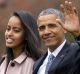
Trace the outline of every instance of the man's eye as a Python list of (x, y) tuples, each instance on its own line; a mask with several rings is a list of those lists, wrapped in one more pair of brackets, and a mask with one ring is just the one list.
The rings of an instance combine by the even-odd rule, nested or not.
[(40, 26), (39, 29), (41, 31), (43, 31), (45, 28), (45, 26)]
[(56, 24), (48, 24), (48, 27), (51, 28), (57, 27)]

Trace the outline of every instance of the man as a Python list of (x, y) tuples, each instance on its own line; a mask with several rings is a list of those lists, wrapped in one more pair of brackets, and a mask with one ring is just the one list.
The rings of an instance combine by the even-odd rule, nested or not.
[[(61, 6), (62, 12), (59, 11), (55, 9), (47, 9), (41, 12), (39, 16), (37, 21), (38, 23), (38, 28), (40, 36), (43, 41), (45, 45), (48, 49), (48, 51), (35, 63), (34, 68), (33, 74), (80, 74), (79, 70), (80, 68), (80, 40), (79, 42), (80, 36), (80, 28), (79, 21), (75, 7), (73, 7), (71, 2), (65, 1), (65, 2), (64, 6), (63, 3)], [(77, 40), (76, 42), (72, 43), (68, 43), (66, 39), (65, 38), (65, 33), (68, 32), (69, 32), (76, 36)], [(49, 63), (48, 59), (50, 55), (51, 53), (54, 57), (54, 59)]]

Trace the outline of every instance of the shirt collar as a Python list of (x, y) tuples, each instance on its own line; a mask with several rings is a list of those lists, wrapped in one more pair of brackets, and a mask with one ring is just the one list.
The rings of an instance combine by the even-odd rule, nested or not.
[(27, 55), (23, 52), (20, 56), (13, 60), (16, 62), (20, 64), (25, 60), (27, 56), (25, 56)]
[[(54, 56), (55, 57), (56, 57), (63, 47), (66, 42), (66, 38), (61, 45), (55, 49), (52, 53)], [(49, 49), (48, 47), (48, 57), (51, 53)]]

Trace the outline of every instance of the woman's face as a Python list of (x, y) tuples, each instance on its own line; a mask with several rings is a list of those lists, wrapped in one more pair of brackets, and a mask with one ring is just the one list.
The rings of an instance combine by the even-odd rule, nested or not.
[(22, 46), (24, 41), (24, 32), (20, 19), (16, 16), (12, 16), (9, 20), (5, 33), (6, 47), (13, 48), (18, 48)]

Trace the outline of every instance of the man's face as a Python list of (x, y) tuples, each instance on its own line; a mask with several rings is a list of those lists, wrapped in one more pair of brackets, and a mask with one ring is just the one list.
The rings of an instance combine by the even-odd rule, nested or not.
[(44, 15), (39, 17), (38, 20), (37, 19), (39, 33), (42, 40), (45, 44), (47, 47), (52, 48), (53, 48), (53, 50), (59, 46), (63, 41), (65, 36), (64, 35), (64, 31), (60, 24), (56, 21), (57, 17), (55, 14), (47, 14), (49, 15)]

